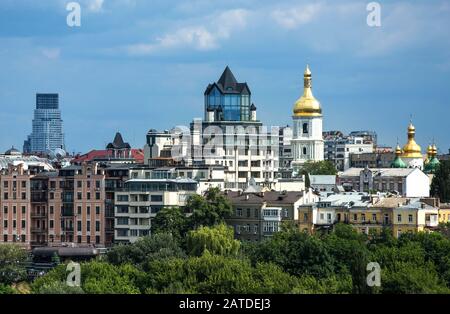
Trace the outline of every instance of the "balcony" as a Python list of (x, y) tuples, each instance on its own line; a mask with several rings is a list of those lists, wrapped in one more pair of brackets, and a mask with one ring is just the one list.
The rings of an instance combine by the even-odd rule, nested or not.
[(48, 229), (47, 228), (37, 227), (31, 227), (31, 233), (47, 233)]
[(31, 218), (38, 219), (40, 219), (47, 218), (47, 214), (46, 212), (42, 213), (38, 213), (32, 212), (31, 214)]
[(64, 217), (72, 217), (74, 216), (74, 212), (73, 209), (71, 210), (64, 210), (61, 212), (61, 216)]

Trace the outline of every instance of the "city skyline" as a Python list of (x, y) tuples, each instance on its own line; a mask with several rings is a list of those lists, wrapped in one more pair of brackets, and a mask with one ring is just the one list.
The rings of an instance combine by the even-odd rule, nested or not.
[[(81, 28), (71, 29), (65, 23), (65, 1), (53, 1), (37, 4), (26, 1), (4, 2), (0, 5), (2, 17), (7, 14), (25, 23), (18, 25), (15, 19), (1, 19), (0, 44), (1, 65), (10, 75), (1, 77), (0, 100), (4, 109), (4, 131), (0, 136), (0, 151), (13, 147), (20, 148), (30, 130), (35, 93), (52, 92), (59, 94), (68, 151), (82, 152), (105, 147), (115, 132), (120, 131), (132, 147), (143, 147), (147, 131), (152, 128), (163, 130), (179, 125), (188, 125), (192, 118), (203, 116), (203, 92), (208, 83), (216, 79), (228, 64), (238, 80), (247, 83), (252, 91), (253, 101), (258, 108), (258, 118), (266, 125), (291, 125), (292, 106), (302, 91), (302, 74), (307, 62), (314, 74), (313, 90), (323, 109), (325, 130), (340, 130), (346, 133), (355, 130), (373, 130), (377, 132), (380, 144), (395, 146), (398, 140), (401, 146), (406, 140), (406, 131), (411, 115), (417, 130), (417, 142), (424, 148), (434, 139), (441, 153), (446, 153), (450, 145), (444, 135), (450, 131), (445, 119), (446, 107), (450, 92), (444, 87), (450, 76), (447, 27), (450, 8), (444, 1), (431, 1), (425, 5), (408, 6), (406, 2), (382, 3), (382, 25), (378, 28), (367, 27), (365, 3), (346, 1), (338, 5), (322, 1), (315, 6), (299, 0), (276, 5), (266, 2), (216, 4), (196, 1), (193, 9), (178, 3), (172, 7), (162, 2), (154, 2), (152, 6), (138, 1), (80, 1), (83, 9)], [(269, 21), (266, 26), (258, 22), (257, 16), (267, 16)], [(332, 25), (336, 36), (327, 35)], [(431, 36), (423, 36), (426, 30), (432, 30)], [(276, 44), (267, 45), (267, 38)]]

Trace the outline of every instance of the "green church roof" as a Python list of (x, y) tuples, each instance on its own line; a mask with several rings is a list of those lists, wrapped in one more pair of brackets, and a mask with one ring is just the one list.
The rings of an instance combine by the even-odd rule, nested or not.
[(394, 159), (394, 160), (391, 165), (391, 168), (407, 168), (407, 166), (402, 159), (398, 156)]

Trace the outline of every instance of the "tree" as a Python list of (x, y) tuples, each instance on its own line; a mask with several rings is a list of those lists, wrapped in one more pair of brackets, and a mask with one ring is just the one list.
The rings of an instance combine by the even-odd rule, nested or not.
[(430, 189), (431, 195), (435, 197), (439, 197), (442, 202), (450, 202), (450, 160), (444, 160), (439, 162), (440, 164), (435, 174), (434, 175)]
[(25, 279), (27, 275), (25, 264), (27, 260), (27, 255), (26, 251), (17, 245), (9, 244), (0, 245), (0, 283), (8, 285)]
[(240, 242), (234, 239), (234, 232), (232, 228), (224, 224), (221, 224), (213, 227), (200, 227), (199, 229), (190, 231), (187, 237), (187, 251), (189, 255), (198, 256), (202, 255), (207, 250), (212, 254), (236, 256), (238, 254), (240, 246)]
[(35, 294), (84, 294), (83, 288), (79, 287), (74, 287), (68, 286), (65, 282), (59, 281), (50, 281), (52, 282), (45, 283), (37, 287), (34, 291)]
[(107, 261), (115, 265), (128, 264), (136, 265), (137, 267), (142, 268), (150, 261), (155, 259), (175, 257), (184, 257), (185, 255), (183, 251), (179, 246), (177, 242), (171, 234), (161, 233), (141, 238), (133, 244), (125, 245), (119, 245), (115, 246), (107, 253)]
[(186, 232), (187, 224), (187, 220), (186, 216), (181, 208), (177, 207), (167, 207), (159, 211), (154, 219), (152, 219), (151, 228), (152, 234), (163, 233), (167, 233), (172, 235), (175, 239), (179, 241), (185, 236)]
[(299, 170), (300, 174), (319, 175), (336, 175), (337, 173), (336, 167), (333, 164), (333, 163), (327, 160), (326, 160), (321, 161), (313, 162), (315, 161), (309, 161), (305, 162)]
[(186, 206), (192, 214), (188, 220), (188, 225), (191, 231), (201, 226), (213, 226), (224, 222), (233, 212), (233, 208), (229, 200), (221, 193), (219, 188), (210, 188), (206, 191), (204, 196), (196, 195), (191, 196), (187, 202)]
[(282, 231), (275, 234), (269, 239), (258, 244), (252, 248), (246, 247), (246, 251), (255, 265), (258, 262), (272, 262), (281, 267), (285, 271), (292, 275), (299, 276), (306, 274), (319, 278), (323, 278), (330, 277), (334, 272), (334, 262), (333, 258), (329, 253), (325, 243), (318, 238), (299, 231), (298, 229), (294, 230), (291, 229), (287, 231)]

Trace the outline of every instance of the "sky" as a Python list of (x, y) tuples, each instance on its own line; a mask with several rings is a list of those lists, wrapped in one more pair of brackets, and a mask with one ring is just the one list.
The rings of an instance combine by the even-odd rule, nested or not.
[(0, 152), (13, 146), (21, 149), (25, 138), (30, 133), (36, 92), (59, 92), (67, 151), (75, 153), (104, 148), (118, 130), (133, 147), (143, 147), (148, 129), (167, 130), (177, 125), (189, 125), (193, 118), (203, 117), (203, 94), (207, 84), (217, 81), (226, 66), (230, 66), (238, 81), (248, 83), (252, 93), (252, 100), (258, 108), (258, 118), (266, 125), (291, 125), (293, 105), (303, 91), (303, 72), (308, 62), (313, 76), (313, 93), (323, 106), (324, 130), (375, 130), (380, 144), (395, 146), (398, 140), (402, 146), (406, 141), (406, 130), (411, 116), (417, 132), (416, 139), (424, 151), (433, 138), (441, 153), (447, 153), (450, 146), (450, 1), (437, 0), (419, 1), (379, 1), (381, 12), (380, 27), (370, 27), (367, 23), (369, 1), (353, 0), (330, 1), (208, 0), (79, 0), (81, 11), (81, 27), (68, 27), (66, 0), (0, 0)]

